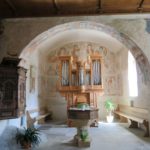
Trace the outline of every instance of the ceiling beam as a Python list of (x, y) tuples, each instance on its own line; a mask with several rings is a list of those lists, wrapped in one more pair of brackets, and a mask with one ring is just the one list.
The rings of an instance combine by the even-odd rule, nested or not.
[(55, 11), (56, 14), (59, 14), (59, 8), (58, 8), (56, 0), (52, 0)]
[(97, 13), (103, 13), (102, 6), (102, 1), (100, 0), (98, 0), (98, 6)]
[(12, 15), (16, 16), (17, 12), (17, 10), (15, 6), (14, 5), (11, 0), (5, 0), (5, 2), (8, 6), (10, 9), (12, 13)]
[(140, 12), (142, 12), (143, 9), (142, 6), (144, 2), (144, 0), (141, 0), (141, 1), (138, 8), (136, 9)]

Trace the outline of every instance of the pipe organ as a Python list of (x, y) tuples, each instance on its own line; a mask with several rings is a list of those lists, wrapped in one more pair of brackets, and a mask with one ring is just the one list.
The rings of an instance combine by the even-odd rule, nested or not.
[(59, 70), (60, 75), (59, 92), (64, 96), (65, 96), (67, 101), (68, 123), (69, 126), (72, 126), (72, 119), (82, 119), (86, 118), (92, 119), (92, 121), (91, 125), (97, 126), (96, 125), (96, 124), (98, 120), (98, 115), (97, 98), (98, 96), (103, 94), (102, 77), (102, 59), (101, 55), (89, 55), (87, 59), (88, 60), (80, 60), (75, 56), (76, 57), (70, 56), (60, 56), (60, 72)]

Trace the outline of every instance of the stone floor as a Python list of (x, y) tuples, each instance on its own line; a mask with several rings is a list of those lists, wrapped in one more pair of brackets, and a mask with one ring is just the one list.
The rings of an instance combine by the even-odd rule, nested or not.
[[(41, 133), (41, 137), (42, 141), (38, 147), (32, 148), (32, 150), (77, 150), (81, 149), (88, 150), (150, 150), (150, 138), (144, 138), (143, 136), (144, 132), (142, 130), (138, 129), (129, 129), (127, 124), (113, 123), (110, 124), (101, 122), (98, 128), (90, 128), (89, 130), (91, 137), (91, 146), (88, 148), (79, 148), (73, 145), (72, 141), (73, 137), (76, 133), (76, 129), (74, 128), (67, 128), (66, 125), (61, 124), (57, 124), (53, 125), (54, 124), (49, 124), (42, 126), (39, 127)], [(12, 133), (16, 131), (11, 130), (11, 135), (9, 130), (6, 131), (9, 131), (4, 133), (0, 138), (1, 138), (0, 143), (0, 150), (20, 150), (19, 144), (18, 146), (13, 138), (14, 134)]]
[[(83, 148), (81, 149), (92, 150), (150, 150), (150, 138), (144, 138), (143, 136), (144, 132), (142, 130), (138, 129), (129, 129), (127, 124), (122, 124), (114, 123), (110, 124), (106, 123), (100, 123), (98, 128), (90, 128), (89, 131), (92, 139), (90, 148)], [(43, 140), (39, 146), (39, 147), (33, 149), (38, 150), (77, 150), (82, 148), (75, 147), (72, 142), (72, 138), (76, 134), (76, 130), (77, 129), (73, 128), (55, 127), (57, 128), (53, 128), (41, 130)]]

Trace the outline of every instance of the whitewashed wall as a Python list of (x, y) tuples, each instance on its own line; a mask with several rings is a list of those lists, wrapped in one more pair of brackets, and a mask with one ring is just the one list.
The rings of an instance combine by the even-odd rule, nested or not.
[[(3, 22), (4, 28), (4, 32), (0, 37), (0, 50), (1, 56), (0, 54), (1, 59), (5, 56), (19, 55), (24, 47), (34, 38), (39, 34), (43, 32), (48, 29), (60, 24), (73, 21), (77, 21), (81, 20), (86, 21), (92, 21), (101, 23), (112, 26), (113, 27), (118, 31), (123, 33), (127, 35), (139, 46), (146, 56), (150, 63), (150, 53), (149, 49), (150, 45), (150, 28), (149, 24), (150, 20), (144, 15), (137, 16), (131, 15), (133, 16), (98, 16), (92, 17), (94, 16), (66, 17), (68, 18), (63, 17), (59, 17), (35, 19), (12, 19), (4, 20)], [(143, 94), (140, 94), (140, 98), (135, 101), (135, 105), (145, 107), (145, 106), (149, 107), (149, 102), (148, 104), (149, 97), (148, 93), (149, 91), (148, 86), (141, 80), (142, 87), (144, 90), (140, 89)], [(40, 97), (39, 92), (38, 94), (39, 89), (37, 89), (35, 93), (30, 93), (27, 97), (27, 107), (37, 107)], [(14, 125), (13, 120), (5, 120), (0, 122), (1, 129), (0, 133), (4, 129), (6, 125)], [(15, 122), (15, 126), (19, 126), (20, 122), (19, 120), (19, 122)], [(102, 110), (101, 105), (102, 107), (102, 102), (100, 99), (99, 104), (100, 102), (100, 107)], [(27, 81), (27, 88), (29, 84), (29, 81)], [(38, 79), (38, 77), (36, 77), (36, 82)], [(121, 97), (120, 99), (117, 100), (121, 100)], [(59, 107), (56, 108), (59, 109)], [(45, 106), (45, 102), (44, 103)]]

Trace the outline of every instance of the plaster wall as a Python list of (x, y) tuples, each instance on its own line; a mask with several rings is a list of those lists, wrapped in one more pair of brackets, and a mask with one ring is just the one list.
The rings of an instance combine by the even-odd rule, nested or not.
[[(39, 91), (42, 101), (45, 101), (46, 105), (48, 109), (53, 111), (53, 119), (56, 120), (62, 120), (62, 121), (67, 119), (67, 103), (64, 96), (63, 98), (58, 91), (59, 87), (59, 81), (60, 77), (59, 70), (60, 61), (59, 60), (59, 56), (74, 56), (78, 57), (78, 60), (81, 60), (87, 62), (87, 59), (90, 54), (94, 53), (101, 54), (103, 58), (102, 67), (102, 81), (104, 90), (104, 94), (102, 97), (100, 96), (97, 97), (98, 101), (99, 113), (99, 118), (100, 120), (104, 120), (106, 115), (106, 111), (104, 107), (104, 102), (107, 98), (111, 98), (116, 104), (117, 102), (118, 98), (118, 95), (122, 95), (122, 89), (121, 74), (117, 59), (120, 57), (117, 57), (117, 53), (113, 52), (108, 49), (104, 48), (110, 44), (108, 43), (103, 43), (103, 44), (88, 42), (72, 42), (74, 43), (69, 43), (61, 46), (61, 47), (54, 49), (46, 49), (42, 51), (40, 51), (39, 64), (39, 71), (40, 69), (38, 76), (40, 77), (38, 78), (39, 84)], [(89, 47), (90, 44), (90, 49)]]
[(120, 50), (117, 55), (118, 55), (118, 61), (120, 62), (116, 63), (120, 65), (120, 70), (122, 78), (122, 95), (117, 98), (119, 98), (118, 103), (131, 106), (131, 102), (134, 107), (146, 108), (148, 109), (149, 102), (148, 104), (149, 99), (148, 94), (149, 96), (148, 87), (147, 85), (146, 85), (144, 80), (142, 74), (141, 70), (138, 64), (136, 62), (137, 75), (137, 79), (138, 85), (137, 83), (138, 89), (138, 96), (136, 97), (131, 97), (129, 94), (129, 86), (128, 81), (129, 83), (128, 76), (128, 66), (129, 68), (128, 59), (128, 51), (124, 50)]
[(39, 103), (38, 99), (39, 101), (38, 96), (39, 98), (38, 89), (38, 55), (36, 51), (32, 56), (31, 55), (29, 59), (28, 57), (28, 62), (26, 62), (26, 66), (25, 67), (27, 68), (26, 81), (26, 109), (29, 110), (39, 108)]
[[(109, 25), (118, 31), (125, 34), (129, 37), (139, 46), (146, 56), (150, 63), (150, 53), (149, 49), (150, 45), (150, 32), (149, 21), (150, 21), (148, 17), (144, 15), (133, 15), (129, 16), (91, 16), (69, 17), (59, 17), (31, 19), (11, 19), (3, 20), (2, 22), (4, 26), (4, 30), (3, 34), (0, 35), (0, 54), (1, 52), (0, 59), (1, 59), (5, 56), (14, 57), (18, 57), (24, 47), (34, 38), (39, 34), (57, 25), (64, 23), (75, 21), (81, 21), (79, 20), (86, 21), (92, 21), (105, 24), (105, 25)], [(139, 75), (141, 75), (140, 80), (139, 80), (143, 86), (138, 88), (141, 90), (141, 93), (135, 102), (135, 106), (145, 107), (145, 106), (149, 107), (149, 91), (148, 84), (150, 81), (144, 81), (142, 78), (142, 73), (139, 68)], [(27, 102), (27, 107), (30, 106), (37, 106), (38, 104), (38, 99), (40, 99), (40, 95), (38, 93), (39, 89), (37, 89), (35, 93), (34, 94), (32, 93), (27, 96), (28, 97)], [(0, 121), (0, 126), (1, 124), (4, 128), (5, 125), (11, 125), (11, 123), (9, 124), (10, 120), (3, 120), (5, 121)], [(36, 75), (36, 79), (37, 87), (38, 87), (38, 78), (43, 75), (38, 74), (41, 76), (37, 76)], [(57, 109), (62, 109), (55, 103), (55, 107), (56, 105)], [(102, 105), (102, 101), (99, 101), (100, 105), (101, 108)], [(27, 88), (29, 85), (29, 81), (27, 81)], [(61, 102), (63, 103), (65, 109), (65, 101)], [(19, 126), (19, 122), (16, 122), (16, 125)], [(127, 92), (123, 94), (127, 97)], [(129, 101), (125, 102), (129, 104)], [(124, 73), (126, 74), (125, 68)], [(53, 101), (55, 101), (56, 100), (54, 98)], [(32, 99), (36, 99), (35, 101)], [(120, 99), (117, 100), (121, 100), (121, 97)], [(51, 108), (54, 109), (55, 111), (55, 108)]]
[(127, 35), (136, 42), (138, 46), (142, 49), (148, 58), (150, 59), (150, 54), (149, 49), (148, 51), (150, 45), (148, 41), (149, 41), (150, 36), (149, 32), (150, 32), (148, 21), (149, 23), (149, 19), (147, 16), (137, 15), (131, 15), (125, 16), (126, 15), (122, 16), (88, 16), (68, 17), (53, 17), (49, 18), (31, 19), (32, 18), (24, 19), (7, 19), (3, 21), (2, 22), (4, 26), (4, 31), (0, 38), (0, 43), (1, 57), (5, 55), (19, 55), (24, 47), (34, 38), (39, 34), (57, 25), (69, 22), (76, 21), (92, 21), (104, 24), (113, 27), (118, 31)]

